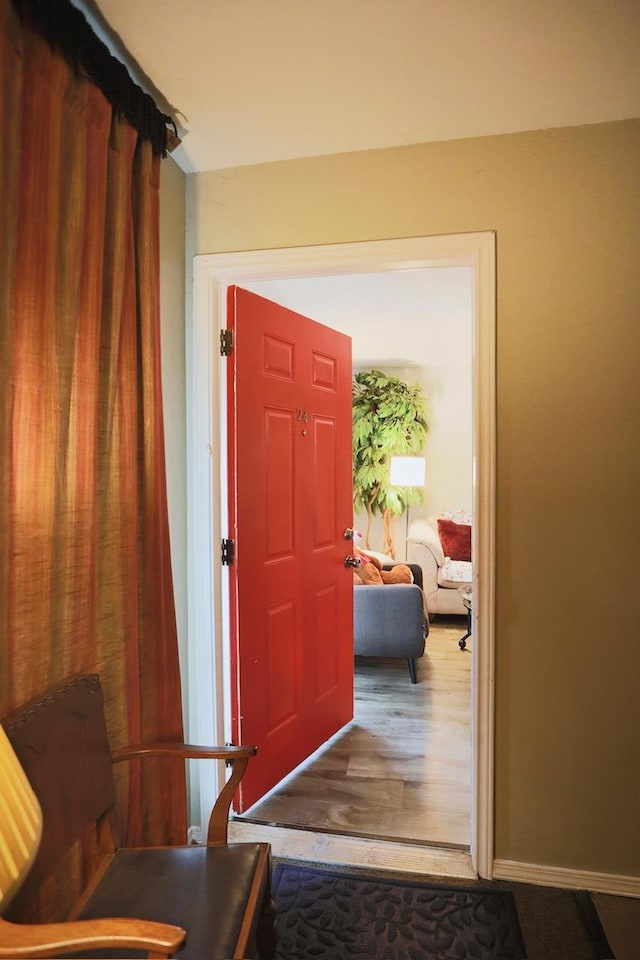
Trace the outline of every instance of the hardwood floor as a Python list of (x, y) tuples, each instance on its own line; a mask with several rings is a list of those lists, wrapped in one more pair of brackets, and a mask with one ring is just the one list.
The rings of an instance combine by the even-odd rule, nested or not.
[(470, 837), (470, 752), (471, 644), (462, 652), (457, 642), (464, 632), (465, 618), (454, 617), (437, 620), (431, 626), (424, 657), (418, 661), (418, 684), (411, 685), (406, 661), (355, 658), (355, 719), (265, 798), (239, 819), (247, 822), (274, 825), (346, 835), (468, 849)]

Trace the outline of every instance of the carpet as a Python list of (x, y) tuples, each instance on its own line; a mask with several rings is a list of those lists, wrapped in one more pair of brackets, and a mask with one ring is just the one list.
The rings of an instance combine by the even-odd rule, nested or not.
[[(587, 903), (573, 896), (571, 892), (534, 888), (528, 898), (529, 887), (520, 884), (425, 882), (411, 876), (277, 860), (273, 868), (273, 887), (278, 919), (278, 960), (475, 960), (589, 960), (601, 960), (612, 957), (596, 915), (589, 912)], [(549, 928), (548, 917), (562, 928), (557, 939)]]

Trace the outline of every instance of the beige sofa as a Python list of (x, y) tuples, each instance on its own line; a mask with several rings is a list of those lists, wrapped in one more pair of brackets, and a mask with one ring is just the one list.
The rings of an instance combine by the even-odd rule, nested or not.
[(417, 519), (411, 523), (408, 534), (407, 547), (407, 562), (421, 566), (423, 577), (423, 590), (430, 618), (436, 614), (446, 614), (467, 615), (467, 610), (463, 604), (459, 589), (470, 585), (472, 580), (471, 563), (462, 561), (452, 561), (444, 555), (438, 534), (436, 522), (423, 519)]

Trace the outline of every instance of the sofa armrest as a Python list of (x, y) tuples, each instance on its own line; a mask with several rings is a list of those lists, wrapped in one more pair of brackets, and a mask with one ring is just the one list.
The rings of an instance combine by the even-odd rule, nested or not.
[(422, 591), (414, 584), (364, 585), (354, 587), (354, 651), (357, 656), (417, 657), (423, 655), (428, 626), (425, 615)]
[(432, 553), (435, 560), (438, 566), (442, 566), (444, 562), (445, 557), (437, 530), (431, 524), (425, 520), (417, 520), (412, 523), (409, 532), (407, 542), (409, 555), (412, 556), (412, 547), (420, 544)]
[(421, 568), (423, 581), (422, 585), (427, 608), (430, 615), (438, 611), (438, 572), (444, 561), (444, 556), (437, 532), (425, 520), (418, 520), (411, 524), (407, 546), (408, 561), (410, 565), (417, 564)]

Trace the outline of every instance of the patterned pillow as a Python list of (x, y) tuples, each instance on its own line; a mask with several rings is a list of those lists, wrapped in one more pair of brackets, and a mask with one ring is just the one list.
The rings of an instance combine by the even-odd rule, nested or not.
[(446, 558), (444, 563), (440, 569), (438, 576), (438, 581), (439, 585), (443, 585), (452, 583), (471, 584), (472, 578), (472, 565), (470, 562), (453, 560)]
[(455, 511), (447, 511), (440, 514), (440, 517), (444, 519), (450, 520), (458, 524), (472, 525), (472, 514), (470, 510), (466, 509), (460, 509)]

